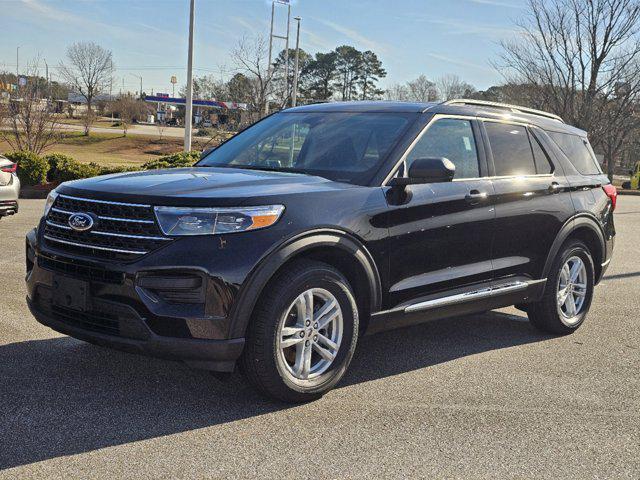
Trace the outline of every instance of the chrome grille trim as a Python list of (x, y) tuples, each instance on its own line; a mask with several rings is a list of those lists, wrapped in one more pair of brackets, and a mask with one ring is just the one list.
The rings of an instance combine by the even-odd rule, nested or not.
[[(99, 235), (119, 237), (126, 238), (139, 239), (150, 240), (171, 241), (171, 238), (154, 236), (132, 235), (116, 233), (91, 230), (89, 233)], [(74, 230), (70, 227), (46, 220), (46, 224), (54, 227), (72, 231)]]
[(90, 202), (95, 203), (99, 203), (115, 205), (124, 206), (136, 207), (147, 208), (151, 208), (151, 205), (143, 204), (126, 203), (122, 202), (108, 201), (92, 199), (72, 196), (62, 194), (58, 194), (59, 197), (65, 198), (73, 200)]
[[(98, 216), (99, 219), (105, 220), (116, 221), (136, 223), (152, 224), (156, 223), (152, 220), (142, 220), (122, 218), (117, 217), (103, 216)], [(59, 213), (70, 215), (77, 212), (73, 212), (53, 207), (50, 209)]]
[(98, 246), (89, 244), (84, 244), (76, 242), (72, 242), (55, 238), (48, 235), (44, 235), (44, 239), (51, 241), (69, 245), (74, 246), (90, 249), (94, 249), (113, 252), (119, 253), (134, 254), (143, 255), (147, 253), (146, 251), (138, 251), (118, 249), (111, 248)]

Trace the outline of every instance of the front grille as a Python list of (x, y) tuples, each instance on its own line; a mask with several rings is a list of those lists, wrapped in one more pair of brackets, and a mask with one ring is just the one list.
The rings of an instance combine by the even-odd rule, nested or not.
[[(44, 239), (57, 249), (97, 258), (129, 261), (137, 258), (164, 245), (172, 240), (162, 235), (156, 223), (152, 207), (148, 205), (106, 201), (73, 197), (60, 194), (47, 216), (44, 231)], [(75, 213), (85, 213), (91, 215), (94, 220), (94, 226), (88, 231), (77, 231), (71, 228), (68, 223), (69, 217)]]
[(115, 284), (122, 284), (124, 281), (124, 273), (99, 268), (70, 259), (53, 259), (42, 255), (38, 257), (38, 265), (42, 268), (52, 271), (70, 275), (75, 278), (83, 279)]

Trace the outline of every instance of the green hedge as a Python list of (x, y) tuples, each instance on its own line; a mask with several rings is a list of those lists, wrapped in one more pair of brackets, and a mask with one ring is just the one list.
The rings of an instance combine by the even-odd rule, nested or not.
[(189, 167), (199, 160), (200, 156), (200, 151), (192, 151), (190, 152), (180, 152), (175, 154), (163, 156), (157, 159), (152, 160), (143, 164), (142, 169), (146, 170), (166, 168), (172, 168)]
[(193, 151), (188, 153), (182, 152), (164, 156), (147, 162), (140, 166), (102, 166), (94, 162), (86, 163), (81, 163), (66, 155), (58, 153), (54, 153), (41, 157), (29, 152), (13, 152), (6, 155), (10, 160), (18, 163), (18, 175), (23, 185), (31, 185), (44, 184), (48, 182), (61, 182), (117, 173), (166, 168), (190, 167), (200, 158), (200, 152)]
[(7, 154), (6, 157), (10, 160), (18, 164), (17, 174), (22, 185), (34, 185), (45, 184), (47, 181), (47, 175), (49, 168), (49, 163), (43, 158), (31, 152), (23, 151), (18, 151)]

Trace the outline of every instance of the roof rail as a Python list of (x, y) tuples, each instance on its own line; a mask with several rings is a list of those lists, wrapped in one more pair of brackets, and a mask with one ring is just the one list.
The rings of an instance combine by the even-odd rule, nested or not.
[(517, 112), (530, 114), (548, 118), (565, 123), (563, 119), (559, 116), (554, 114), (534, 109), (526, 107), (495, 102), (470, 99), (455, 99), (453, 100), (446, 101), (442, 104), (449, 105), (453, 105), (457, 104), (464, 105), (470, 105), (483, 106), (500, 109), (508, 110), (517, 113)]

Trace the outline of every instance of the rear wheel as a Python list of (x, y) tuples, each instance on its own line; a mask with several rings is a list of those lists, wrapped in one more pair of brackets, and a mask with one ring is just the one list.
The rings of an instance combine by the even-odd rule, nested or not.
[(265, 394), (287, 402), (303, 402), (317, 399), (333, 387), (343, 376), (352, 358), (357, 341), (358, 315), (356, 303), (349, 283), (341, 273), (329, 265), (313, 261), (301, 260), (288, 267), (267, 285), (253, 315), (247, 337), (247, 343), (241, 362), (243, 370), (250, 381)]
[(538, 302), (530, 304), (527, 311), (531, 323), (537, 328), (546, 332), (562, 334), (572, 333), (582, 324), (589, 310), (593, 294), (594, 282), (594, 273), (593, 260), (587, 247), (581, 241), (572, 241), (564, 246), (554, 263), (547, 281), (543, 298)]

